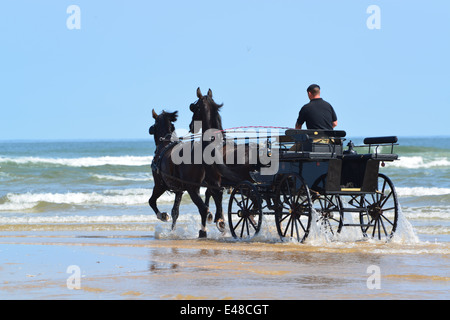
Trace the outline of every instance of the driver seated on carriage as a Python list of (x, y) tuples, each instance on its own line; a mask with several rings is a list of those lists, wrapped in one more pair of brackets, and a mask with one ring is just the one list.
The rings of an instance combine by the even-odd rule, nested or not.
[(307, 89), (308, 98), (310, 99), (310, 102), (302, 107), (299, 114), (295, 127), (297, 129), (302, 129), (302, 125), (306, 122), (307, 129), (312, 129), (333, 130), (337, 125), (337, 117), (335, 112), (332, 106), (327, 102), (320, 97), (320, 86), (316, 84), (311, 84)]
[[(338, 125), (337, 116), (331, 104), (322, 99), (320, 95), (320, 86), (316, 84), (312, 84), (307, 88), (307, 92), (310, 102), (302, 107), (295, 125), (295, 129), (301, 130), (304, 123), (306, 122), (307, 129), (332, 130)], [(315, 139), (313, 143), (326, 143), (324, 144), (335, 143), (330, 139), (325, 139)], [(299, 151), (301, 146), (299, 142), (290, 149), (293, 151)]]

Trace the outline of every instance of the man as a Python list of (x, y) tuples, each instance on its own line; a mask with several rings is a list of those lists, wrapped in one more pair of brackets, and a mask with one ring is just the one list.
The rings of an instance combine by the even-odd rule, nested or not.
[(333, 130), (337, 125), (337, 117), (335, 112), (332, 106), (327, 102), (323, 100), (320, 96), (320, 86), (316, 84), (313, 84), (308, 87), (307, 91), (310, 102), (302, 107), (299, 113), (295, 128), (297, 129), (301, 129), (304, 122), (306, 122), (307, 129), (314, 129)]

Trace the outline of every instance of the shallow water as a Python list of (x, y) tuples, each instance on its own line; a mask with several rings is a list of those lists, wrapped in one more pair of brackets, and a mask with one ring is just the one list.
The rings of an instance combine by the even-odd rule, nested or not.
[[(78, 231), (44, 231), (8, 232), (0, 237), (0, 253), (3, 257), (0, 269), (3, 283), (0, 287), (0, 298), (5, 299), (23, 298), (28, 299), (42, 298), (79, 299), (125, 299), (129, 298), (148, 299), (298, 299), (450, 299), (449, 255), (449, 245), (440, 243), (383, 243), (371, 241), (299, 244), (255, 240), (244, 242), (223, 238), (206, 240), (192, 239), (180, 239), (186, 236), (171, 234), (156, 240), (152, 231)], [(66, 271), (70, 265), (77, 265), (82, 272), (80, 290), (69, 290), (65, 284), (69, 276)], [(374, 267), (380, 276), (374, 280)]]

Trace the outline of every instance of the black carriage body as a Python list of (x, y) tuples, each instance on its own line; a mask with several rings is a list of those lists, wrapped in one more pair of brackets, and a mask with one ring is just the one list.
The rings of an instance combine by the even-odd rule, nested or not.
[[(379, 153), (377, 148), (375, 153), (360, 154), (343, 150), (343, 139), (346, 135), (345, 131), (301, 130), (287, 130), (285, 136), (278, 137), (279, 147), (279, 168), (277, 174), (273, 176), (262, 176), (257, 173), (254, 178), (257, 182), (266, 184), (277, 183), (277, 177), (295, 173), (302, 177), (311, 190), (324, 194), (339, 194), (376, 193), (378, 186), (378, 178), (380, 163), (397, 160), (398, 156), (392, 153), (384, 154)], [(387, 143), (393, 143), (397, 141), (393, 136), (381, 138), (367, 138), (369, 151), (373, 141), (377, 146)]]
[(338, 193), (342, 194), (359, 192), (366, 193), (376, 192), (377, 186), (377, 179), (381, 160), (375, 160), (361, 157), (350, 158), (323, 160), (305, 161), (304, 158), (301, 162), (287, 161), (280, 161), (279, 171), (277, 175), (284, 175), (293, 173), (297, 173), (303, 178), (310, 189), (320, 193), (325, 193), (329, 194)]
[[(348, 150), (344, 151), (343, 142), (346, 135), (345, 131), (287, 130), (284, 136), (277, 137), (277, 143), (267, 142), (267, 148), (273, 157), (278, 156), (278, 171), (271, 175), (263, 175), (261, 168), (251, 173), (253, 183), (245, 181), (233, 187), (233, 191), (230, 197), (228, 213), (230, 230), (234, 237), (242, 238), (255, 236), (260, 230), (262, 215), (274, 215), (278, 233), (281, 238), (293, 238), (302, 243), (307, 237), (312, 223), (318, 224), (328, 237), (335, 237), (347, 226), (360, 228), (363, 236), (389, 240), (396, 231), (398, 216), (398, 200), (392, 181), (378, 171), (381, 163), (397, 160), (398, 156), (392, 152), (397, 141), (397, 137), (366, 138), (364, 142), (368, 152), (360, 154), (353, 150), (354, 145), (350, 142)], [(391, 153), (378, 152), (381, 146), (391, 145)], [(360, 216), (356, 222), (352, 217), (344, 219), (345, 212)]]

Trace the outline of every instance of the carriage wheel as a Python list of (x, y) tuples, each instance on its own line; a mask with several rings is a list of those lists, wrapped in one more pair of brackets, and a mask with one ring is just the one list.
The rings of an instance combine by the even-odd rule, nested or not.
[(364, 196), (364, 206), (367, 210), (360, 212), (360, 221), (362, 230), (364, 237), (376, 238), (379, 240), (385, 239), (387, 240), (391, 239), (395, 232), (397, 227), (398, 215), (398, 198), (393, 183), (388, 177), (383, 174), (379, 174), (378, 179), (378, 191), (374, 194)]
[(275, 214), (275, 219), (278, 232), (282, 240), (287, 237), (296, 239), (297, 241), (302, 242), (307, 238), (311, 224), (311, 212), (312, 204), (309, 189), (302, 178), (296, 174), (289, 174), (282, 179), (277, 189), (277, 193), (276, 198), (278, 202)]
[(340, 196), (334, 195), (320, 195), (314, 200), (313, 205), (314, 209), (317, 213), (318, 222), (320, 226), (322, 231), (329, 235), (334, 236), (341, 232), (343, 224), (343, 209), (342, 202)]
[(258, 234), (261, 228), (262, 218), (262, 200), (255, 186), (251, 183), (247, 181), (244, 181), (234, 188), (229, 200), (228, 213), (228, 220), (231, 234), (235, 238), (248, 239), (253, 237)]

